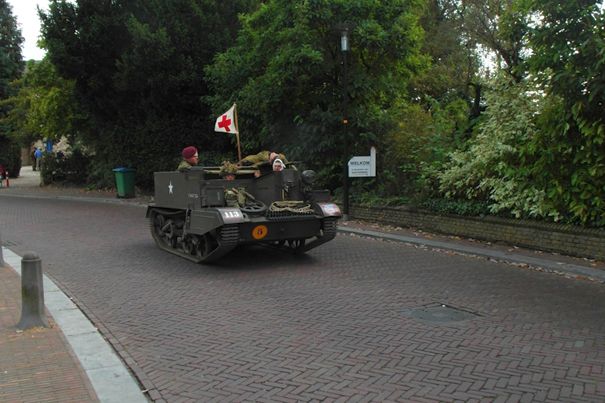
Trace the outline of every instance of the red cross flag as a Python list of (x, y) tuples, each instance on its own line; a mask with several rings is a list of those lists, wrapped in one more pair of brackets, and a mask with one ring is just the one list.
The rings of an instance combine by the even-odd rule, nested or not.
[(237, 124), (236, 107), (235, 103), (229, 110), (217, 118), (215, 125), (215, 132), (238, 133)]

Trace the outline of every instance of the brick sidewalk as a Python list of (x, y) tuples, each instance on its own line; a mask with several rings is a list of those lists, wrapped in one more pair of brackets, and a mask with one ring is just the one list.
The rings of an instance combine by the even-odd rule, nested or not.
[(9, 266), (0, 267), (0, 402), (8, 403), (27, 402), (98, 402), (96, 396), (83, 370), (71, 351), (60, 329), (54, 325), (53, 319), (49, 317), (50, 328), (36, 328), (20, 332), (15, 326), (20, 319), (21, 309), (20, 293), (21, 289), (20, 278)]

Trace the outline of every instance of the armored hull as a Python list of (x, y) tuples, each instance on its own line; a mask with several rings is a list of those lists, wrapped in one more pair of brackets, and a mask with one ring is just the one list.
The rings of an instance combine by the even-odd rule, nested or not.
[(158, 172), (154, 173), (155, 194), (154, 203), (149, 205), (147, 211), (152, 236), (157, 245), (162, 249), (198, 263), (216, 261), (240, 244), (261, 244), (302, 253), (335, 238), (337, 221), (342, 215), (337, 205), (330, 202), (329, 192), (313, 190), (309, 170), (301, 173), (292, 166), (279, 172), (268, 171), (256, 178), (253, 170), (239, 170), (234, 180), (221, 179), (217, 167), (195, 167), (185, 172)]

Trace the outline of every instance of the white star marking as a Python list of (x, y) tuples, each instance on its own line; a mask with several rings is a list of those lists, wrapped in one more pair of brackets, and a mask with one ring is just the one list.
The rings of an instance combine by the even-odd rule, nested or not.
[(169, 191), (169, 194), (173, 194), (173, 186), (170, 180), (168, 187)]

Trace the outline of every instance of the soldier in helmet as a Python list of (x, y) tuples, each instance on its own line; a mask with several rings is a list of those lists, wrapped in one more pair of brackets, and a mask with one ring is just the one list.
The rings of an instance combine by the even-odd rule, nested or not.
[(230, 181), (235, 179), (238, 170), (238, 166), (234, 163), (232, 163), (228, 161), (223, 161), (223, 163), (220, 169), (219, 173), (220, 177), (226, 180)]

